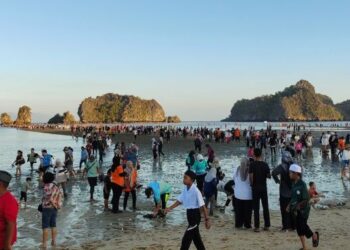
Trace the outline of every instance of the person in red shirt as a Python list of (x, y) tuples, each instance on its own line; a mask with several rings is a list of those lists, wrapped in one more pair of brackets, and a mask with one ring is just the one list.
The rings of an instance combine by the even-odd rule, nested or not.
[(324, 198), (324, 196), (323, 194), (318, 192), (316, 186), (317, 185), (313, 182), (310, 182), (309, 185), (309, 190), (308, 190), (310, 198), (310, 204), (315, 208), (314, 206), (318, 203), (320, 202), (320, 198)]
[(17, 239), (17, 227), (16, 223), (18, 214), (19, 206), (17, 201), (13, 195), (7, 189), (11, 180), (11, 176), (8, 172), (4, 171), (0, 171), (0, 250), (12, 250), (12, 246), (13, 246)]

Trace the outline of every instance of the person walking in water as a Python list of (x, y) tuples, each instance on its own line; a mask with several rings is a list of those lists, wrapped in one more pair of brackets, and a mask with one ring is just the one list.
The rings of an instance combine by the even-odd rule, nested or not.
[(91, 155), (89, 159), (89, 161), (87, 161), (85, 170), (88, 181), (90, 188), (90, 202), (96, 201), (94, 199), (94, 197), (95, 186), (97, 186), (97, 182), (100, 171), (100, 167), (99, 163), (95, 158), (95, 156)]
[(35, 170), (34, 169), (34, 165), (37, 161), (37, 160), (39, 157), (40, 156), (36, 153), (34, 148), (31, 148), (31, 152), (27, 155), (27, 162), (29, 162), (30, 163), (31, 171)]
[(46, 149), (43, 149), (42, 152), (42, 156), (40, 157), (41, 161), (41, 163), (39, 169), (40, 178), (42, 178), (45, 172), (51, 167), (52, 167), (52, 161), (53, 157), (50, 153), (49, 155)]
[(132, 161), (127, 161), (125, 170), (123, 171), (126, 173), (125, 180), (124, 198), (123, 207), (124, 211), (126, 210), (127, 206), (128, 199), (131, 192), (132, 198), (132, 202), (133, 206), (132, 207), (135, 212), (136, 208), (136, 197), (137, 177), (137, 171), (134, 166)]
[(89, 154), (86, 148), (82, 146), (81, 149), (81, 156), (79, 166), (79, 171), (81, 171), (81, 170), (82, 165), (83, 163), (86, 168), (86, 164), (89, 157)]
[(65, 167), (69, 171), (69, 175), (72, 177), (75, 177), (75, 171), (73, 165), (74, 160), (73, 157), (73, 149), (70, 147), (65, 147), (63, 151), (64, 151), (65, 156), (65, 160), (64, 163)]
[(56, 158), (54, 170), (56, 177), (55, 175), (55, 180), (57, 185), (59, 188), (62, 187), (64, 197), (67, 197), (67, 186), (66, 188), (68, 177), (68, 171), (64, 166), (61, 160)]
[(165, 155), (163, 151), (163, 137), (160, 137), (158, 141), (158, 154), (159, 158), (160, 156), (164, 156)]
[(44, 186), (43, 191), (42, 206), (41, 210), (42, 214), (42, 227), (43, 233), (42, 244), (42, 248), (45, 249), (47, 248), (47, 243), (50, 230), (51, 232), (51, 246), (55, 247), (56, 243), (57, 232), (56, 221), (57, 217), (58, 209), (60, 209), (62, 205), (62, 196), (60, 191), (58, 187), (55, 183), (55, 175), (50, 170), (45, 172), (43, 179)]
[(21, 174), (21, 167), (25, 162), (25, 160), (23, 156), (23, 153), (20, 149), (19, 151), (18, 149), (16, 158), (12, 165), (14, 167), (15, 165), (16, 169), (16, 177), (19, 177)]
[(199, 189), (193, 184), (196, 179), (196, 175), (191, 171), (185, 171), (183, 182), (185, 186), (182, 192), (175, 203), (165, 210), (166, 214), (172, 211), (172, 210), (182, 204), (186, 209), (188, 224), (187, 229), (183, 237), (181, 245), (181, 250), (188, 250), (193, 240), (195, 245), (198, 250), (206, 250), (200, 234), (199, 227), (201, 219), (201, 212), (204, 216), (206, 229), (210, 229), (211, 225), (202, 195)]
[(187, 156), (186, 161), (185, 163), (187, 167), (187, 170), (191, 170), (193, 166), (195, 163), (196, 159), (196, 155), (195, 151), (191, 150), (189, 153), (188, 158)]
[(207, 166), (208, 168), (207, 161), (205, 161), (203, 155), (199, 154), (197, 157), (197, 160), (193, 166), (191, 170), (196, 174), (196, 180), (198, 189), (202, 192), (203, 192), (204, 181), (206, 174)]

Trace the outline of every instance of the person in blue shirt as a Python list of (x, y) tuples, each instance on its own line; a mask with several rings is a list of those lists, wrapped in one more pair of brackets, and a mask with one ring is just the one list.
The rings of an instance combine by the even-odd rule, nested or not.
[(169, 199), (172, 189), (171, 185), (167, 183), (162, 182), (152, 181), (147, 187), (145, 191), (146, 197), (149, 198), (153, 196), (155, 204), (155, 207), (153, 211), (153, 217), (156, 217), (161, 209), (165, 209), (166, 207), (167, 202)]
[(197, 157), (197, 162), (196, 160), (194, 164), (191, 169), (196, 175), (197, 187), (203, 194), (204, 177), (205, 179), (207, 168), (208, 168), (207, 161), (205, 161), (203, 155), (199, 154)]
[(81, 149), (81, 157), (79, 165), (79, 170), (81, 170), (81, 167), (84, 162), (85, 167), (88, 159), (89, 154), (88, 153), (88, 152), (85, 147), (82, 146)]
[(45, 172), (51, 167), (53, 166), (52, 161), (53, 157), (50, 153), (49, 155), (46, 149), (43, 149), (42, 152), (42, 156), (39, 158), (41, 159), (41, 163), (39, 169), (40, 177), (42, 177)]

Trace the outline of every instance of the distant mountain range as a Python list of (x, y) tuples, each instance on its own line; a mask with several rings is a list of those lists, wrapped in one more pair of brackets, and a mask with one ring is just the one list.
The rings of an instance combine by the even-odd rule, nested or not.
[(301, 80), (295, 84), (286, 88), (282, 91), (271, 95), (266, 95), (247, 100), (249, 99), (243, 99), (236, 102), (232, 108), (229, 117), (222, 121), (238, 121), (245, 122), (252, 121), (256, 122), (263, 121), (331, 121), (350, 120), (350, 100), (340, 103), (335, 105), (330, 97), (316, 93), (314, 86), (309, 82), (305, 80)]

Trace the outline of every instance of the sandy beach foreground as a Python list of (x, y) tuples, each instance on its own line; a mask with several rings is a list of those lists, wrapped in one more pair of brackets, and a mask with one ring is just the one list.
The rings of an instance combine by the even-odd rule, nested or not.
[[(277, 250), (294, 249), (299, 249), (300, 247), (296, 232), (292, 232), (284, 233), (279, 231), (280, 216), (276, 211), (271, 215), (273, 228), (268, 232), (255, 233), (250, 230), (240, 230), (234, 229), (233, 222), (233, 218), (228, 216), (212, 219), (212, 228), (207, 230), (201, 225), (202, 236), (207, 249), (238, 249), (242, 250), (261, 249), (273, 249)], [(186, 225), (173, 227), (165, 225), (149, 230), (138, 230), (134, 232), (124, 231), (126, 232), (116, 232), (115, 238), (108, 241), (102, 241), (88, 242), (80, 247), (74, 249), (98, 249), (103, 250), (122, 249), (145, 250), (179, 249), (181, 241)], [(350, 244), (349, 235), (350, 227), (349, 223), (350, 207), (346, 207), (341, 209), (321, 210), (312, 210), (310, 220), (310, 224), (314, 230), (319, 230), (321, 237), (321, 241), (318, 249), (330, 250), (343, 249), (348, 249)], [(311, 250), (311, 242), (309, 245)], [(193, 245), (191, 249), (195, 249)]]

